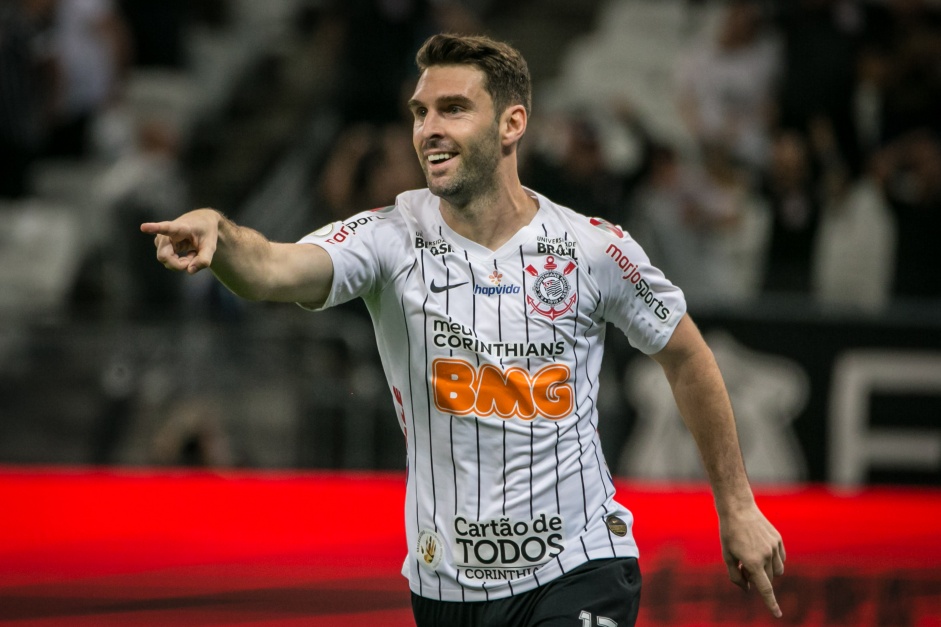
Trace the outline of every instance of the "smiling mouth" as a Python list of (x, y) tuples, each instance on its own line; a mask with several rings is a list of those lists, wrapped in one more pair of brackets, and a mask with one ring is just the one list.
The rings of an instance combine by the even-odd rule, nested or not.
[(436, 154), (428, 155), (427, 159), (429, 163), (433, 165), (443, 163), (451, 159), (456, 156), (456, 153), (438, 153)]

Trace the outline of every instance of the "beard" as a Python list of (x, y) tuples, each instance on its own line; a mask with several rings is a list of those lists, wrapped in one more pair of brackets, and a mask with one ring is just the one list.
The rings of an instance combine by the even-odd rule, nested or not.
[(454, 206), (465, 206), (477, 197), (484, 195), (496, 187), (496, 174), (500, 160), (501, 150), (499, 139), (498, 127), (495, 122), (491, 127), (472, 140), (468, 141), (459, 154), (460, 161), (455, 171), (446, 177), (432, 177), (425, 168), (426, 181), (429, 189), (433, 194), (447, 201)]

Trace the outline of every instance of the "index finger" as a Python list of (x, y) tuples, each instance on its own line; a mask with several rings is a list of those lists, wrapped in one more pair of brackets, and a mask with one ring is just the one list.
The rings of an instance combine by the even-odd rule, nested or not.
[(782, 612), (776, 600), (771, 582), (764, 570), (760, 568), (753, 572), (749, 572), (749, 579), (762, 597), (767, 607), (776, 618), (781, 618)]
[(151, 234), (174, 235), (181, 233), (181, 229), (169, 221), (164, 221), (162, 222), (152, 222), (142, 223), (140, 226), (140, 230), (145, 233)]

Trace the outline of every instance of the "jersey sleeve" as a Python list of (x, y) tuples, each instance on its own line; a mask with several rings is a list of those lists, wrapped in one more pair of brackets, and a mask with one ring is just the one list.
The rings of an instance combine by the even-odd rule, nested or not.
[(394, 206), (359, 213), (346, 220), (330, 223), (300, 239), (298, 244), (313, 244), (321, 247), (329, 254), (333, 263), (333, 280), (329, 296), (321, 309), (326, 309), (369, 294), (379, 290), (385, 282), (387, 263), (384, 256), (394, 244), (392, 236), (394, 230)]
[(595, 250), (600, 254), (593, 264), (593, 274), (602, 293), (603, 318), (616, 326), (626, 335), (631, 345), (646, 354), (654, 354), (665, 346), (675, 328), (686, 312), (686, 302), (682, 291), (670, 282), (658, 268), (653, 265), (639, 244), (628, 234), (613, 226), (602, 233)]

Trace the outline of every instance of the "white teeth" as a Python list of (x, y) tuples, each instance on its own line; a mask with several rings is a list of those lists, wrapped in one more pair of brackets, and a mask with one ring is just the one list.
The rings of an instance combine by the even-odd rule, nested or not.
[(449, 159), (455, 156), (451, 153), (441, 153), (428, 156), (428, 160), (433, 163), (435, 163)]

